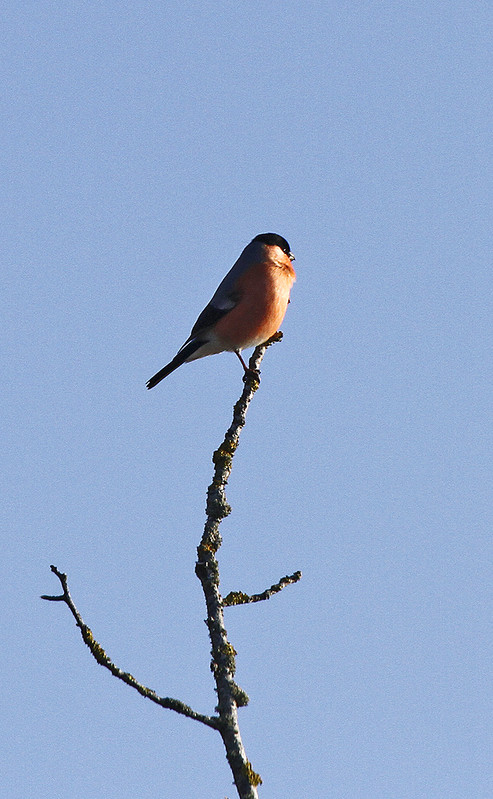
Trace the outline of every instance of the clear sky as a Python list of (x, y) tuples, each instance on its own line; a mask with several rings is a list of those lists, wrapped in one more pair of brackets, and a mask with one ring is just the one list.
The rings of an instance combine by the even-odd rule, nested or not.
[(173, 356), (216, 287), (251, 237), (270, 230), (286, 236), (295, 254), (298, 277), (283, 328), (284, 341), (269, 350), (227, 491), (234, 512), (223, 525), (222, 590), (258, 591), (299, 568), (304, 580), (260, 605), (227, 609), (227, 630), (238, 653), (236, 678), (252, 699), (239, 716), (247, 755), (265, 780), (260, 796), (322, 799), (484, 799), (493, 796), (492, 752), (492, 268), (492, 4), (484, 1), (427, 2), (214, 3), (6, 2), (1, 12), (2, 320), (2, 607), (1, 700), (4, 729), (0, 768), (8, 799), (206, 797), (235, 796), (219, 735), (153, 705), (94, 663), (64, 605), (41, 602), (39, 594), (59, 591), (50, 563), (67, 572), (74, 599), (94, 634), (118, 664), (155, 690), (212, 713), (215, 704), (201, 589), (193, 572), (214, 448), (219, 444), (242, 386), (240, 364), (228, 353), (185, 365), (150, 393), (144, 382)]

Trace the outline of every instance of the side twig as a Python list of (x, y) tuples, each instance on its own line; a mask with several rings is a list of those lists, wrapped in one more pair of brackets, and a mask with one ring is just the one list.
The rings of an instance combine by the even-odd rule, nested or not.
[(229, 607), (244, 604), (252, 603), (267, 600), (273, 595), (280, 592), (286, 586), (297, 582), (301, 579), (302, 575), (301, 571), (296, 571), (293, 575), (287, 576), (280, 579), (278, 583), (273, 585), (260, 594), (249, 595), (243, 592), (230, 592), (223, 600), (223, 607)]
[(51, 565), (51, 571), (59, 578), (64, 594), (57, 596), (42, 595), (41, 598), (50, 601), (63, 601), (69, 608), (81, 632), (82, 638), (99, 664), (105, 667), (116, 677), (137, 690), (142, 695), (164, 708), (170, 709), (180, 714), (201, 722), (210, 727), (218, 730), (218, 717), (204, 715), (197, 712), (181, 701), (167, 697), (161, 697), (153, 690), (140, 683), (129, 673), (125, 672), (114, 664), (101, 645), (94, 639), (91, 629), (86, 625), (72, 599), (68, 586), (67, 575), (59, 571), (55, 566)]

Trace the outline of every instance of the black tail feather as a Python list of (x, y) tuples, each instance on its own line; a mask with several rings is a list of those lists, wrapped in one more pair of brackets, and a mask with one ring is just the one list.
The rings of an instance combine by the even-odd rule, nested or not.
[(184, 361), (183, 359), (175, 357), (169, 364), (164, 367), (148, 380), (146, 384), (147, 389), (153, 388), (173, 371), (179, 367)]
[(160, 370), (146, 382), (147, 389), (150, 389), (154, 387), (172, 372), (188, 360), (187, 359), (205, 342), (201, 341), (193, 340), (183, 346), (169, 364), (168, 364)]

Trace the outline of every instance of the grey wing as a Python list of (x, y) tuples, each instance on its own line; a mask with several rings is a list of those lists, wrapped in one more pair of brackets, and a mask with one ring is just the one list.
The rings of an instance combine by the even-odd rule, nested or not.
[(195, 336), (216, 323), (238, 303), (240, 299), (240, 293), (236, 288), (238, 280), (241, 276), (252, 264), (256, 260), (257, 252), (249, 252), (253, 249), (250, 243), (243, 251), (233, 266), (218, 287), (211, 300), (201, 313), (195, 323), (193, 327), (188, 341)]
[(191, 331), (190, 338), (194, 337), (202, 331), (212, 326), (228, 312), (231, 308), (218, 308), (211, 303), (210, 302), (200, 314)]

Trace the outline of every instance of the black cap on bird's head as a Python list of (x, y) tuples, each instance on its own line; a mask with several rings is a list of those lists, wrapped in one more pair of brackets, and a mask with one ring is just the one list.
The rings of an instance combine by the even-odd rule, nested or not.
[(258, 242), (272, 246), (277, 246), (292, 260), (294, 260), (294, 257), (291, 252), (289, 244), (286, 239), (279, 235), (274, 233), (264, 233), (258, 235), (254, 238), (252, 243), (254, 242)]

